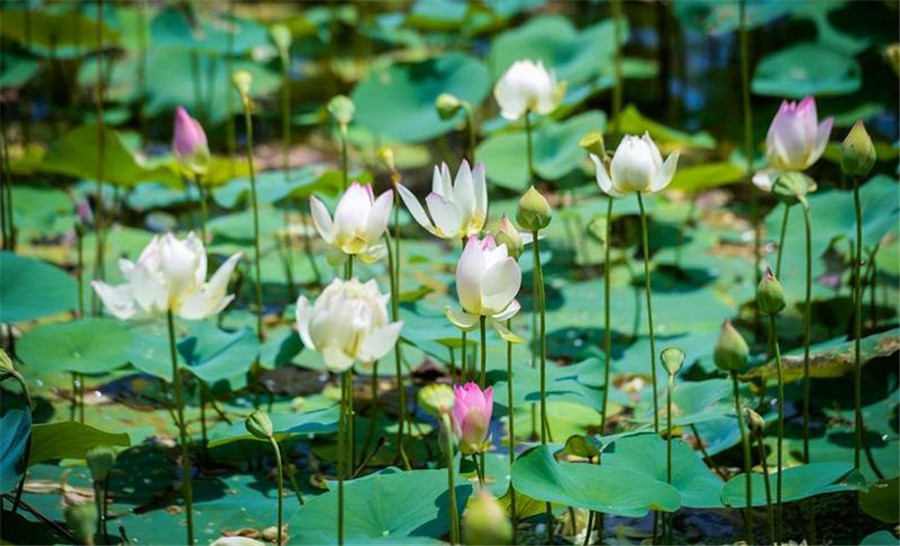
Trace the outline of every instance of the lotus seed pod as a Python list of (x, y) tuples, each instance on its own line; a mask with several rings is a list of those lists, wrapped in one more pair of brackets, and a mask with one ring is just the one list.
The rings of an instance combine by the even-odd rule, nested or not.
[(768, 269), (759, 284), (757, 291), (757, 303), (759, 310), (767, 314), (773, 315), (779, 313), (786, 305), (784, 292), (782, 286), (772, 273), (771, 269)]
[(602, 132), (595, 130), (587, 133), (580, 139), (579, 144), (582, 148), (588, 152), (598, 156), (601, 159), (606, 156), (604, 138)]
[(552, 218), (553, 211), (549, 203), (543, 195), (532, 185), (519, 201), (516, 217), (516, 221), (521, 228), (529, 232), (535, 232), (545, 228), (549, 225)]
[(439, 117), (443, 120), (448, 120), (453, 118), (463, 107), (462, 101), (454, 95), (447, 93), (442, 93), (435, 99), (435, 104)]
[(792, 205), (799, 201), (804, 200), (807, 193), (814, 191), (817, 185), (813, 179), (802, 172), (796, 171), (790, 171), (780, 175), (776, 181), (772, 188), (772, 193), (781, 201), (789, 205)]
[(252, 84), (252, 75), (247, 70), (239, 70), (232, 73), (231, 78), (232, 84), (242, 97), (249, 97)]
[(65, 519), (68, 526), (79, 543), (91, 546), (95, 545), (94, 533), (98, 516), (95, 506), (91, 503), (78, 503), (67, 506), (65, 510)]
[(750, 408), (744, 408), (744, 411), (751, 430), (754, 432), (758, 433), (762, 431), (765, 425), (765, 420), (757, 412)]
[(504, 508), (494, 496), (484, 488), (480, 488), (469, 502), (463, 518), (463, 543), (469, 545), (507, 545), (512, 543), (513, 528)]
[(86, 461), (93, 477), (94, 481), (101, 482), (105, 481), (116, 460), (116, 453), (111, 447), (105, 446), (96, 446), (87, 451), (86, 456)]
[(663, 350), (660, 356), (661, 360), (669, 375), (674, 377), (681, 369), (685, 361), (685, 353), (679, 347), (670, 347)]
[(247, 431), (257, 439), (265, 440), (271, 438), (274, 433), (272, 423), (267, 413), (260, 410), (255, 411), (246, 419), (245, 424)]
[(449, 413), (453, 408), (455, 401), (455, 395), (452, 388), (448, 385), (435, 383), (426, 386), (419, 391), (418, 398), (420, 406), (428, 413), (435, 416)]
[(344, 95), (337, 95), (328, 102), (327, 109), (330, 115), (341, 125), (346, 126), (351, 122), (355, 114), (355, 106), (351, 99)]
[(723, 323), (714, 351), (714, 361), (717, 367), (726, 372), (741, 372), (745, 370), (747, 366), (749, 355), (749, 348), (746, 342), (742, 336), (732, 324), (730, 320), (726, 319)]
[(848, 176), (865, 176), (872, 168), (876, 160), (876, 153), (874, 145), (861, 120), (858, 120), (854, 125), (843, 142), (842, 147), (841, 167), (844, 174)]
[(521, 235), (509, 219), (507, 215), (504, 214), (497, 230), (494, 236), (495, 240), (498, 245), (502, 244), (507, 247), (508, 255), (517, 260), (521, 255), (524, 249), (524, 242)]

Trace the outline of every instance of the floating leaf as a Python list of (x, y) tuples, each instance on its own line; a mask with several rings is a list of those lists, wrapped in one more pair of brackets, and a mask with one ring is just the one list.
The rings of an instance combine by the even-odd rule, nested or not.
[(0, 252), (0, 322), (8, 324), (26, 321), (73, 310), (77, 304), (77, 282), (64, 271), (44, 262), (5, 251)]
[(712, 149), (715, 145), (715, 140), (708, 132), (702, 131), (692, 135), (651, 120), (643, 115), (634, 104), (630, 104), (623, 110), (619, 123), (619, 129), (622, 133), (640, 135), (646, 132), (664, 149), (677, 149), (685, 147), (705, 149)]
[(41, 325), (29, 331), (22, 339), (17, 348), (19, 356), (28, 367), (40, 373), (55, 372), (71, 372), (87, 374), (101, 374), (125, 365), (128, 361), (127, 349), (132, 339), (132, 333), (119, 320), (100, 318), (87, 318), (65, 323)]
[(889, 531), (881, 530), (870, 534), (863, 539), (860, 543), (861, 546), (886, 546), (900, 544), (900, 539)]
[[(830, 492), (856, 490), (865, 490), (865, 482), (861, 475), (854, 471), (851, 463), (812, 463), (783, 470), (782, 489), (782, 502), (791, 502)], [(746, 506), (746, 477), (740, 473), (729, 480), (722, 491), (722, 500), (726, 506), (740, 508)], [(764, 506), (766, 502), (764, 476), (755, 472), (751, 478), (752, 506)], [(776, 490), (777, 472), (767, 475), (772, 492)]]
[(868, 491), (862, 492), (859, 499), (859, 504), (863, 511), (873, 517), (885, 523), (897, 523), (900, 519), (897, 514), (900, 514), (900, 478), (895, 477), (888, 480), (882, 480), (870, 485)]
[(88, 450), (95, 446), (130, 446), (130, 441), (128, 433), (113, 433), (100, 430), (91, 426), (72, 421), (44, 424), (37, 424), (32, 427), (32, 444), (29, 460), (29, 466), (53, 459), (74, 458), (83, 458)]
[(24, 459), (30, 431), (32, 424), (31, 411), (27, 408), (15, 408), (7, 411), (0, 420), (0, 493), (6, 493), (14, 489), (22, 478), (26, 467)]
[(689, 193), (694, 194), (742, 181), (746, 175), (746, 166), (732, 161), (710, 163), (681, 167), (677, 169), (669, 188), (683, 191)]
[[(270, 414), (274, 432), (279, 441), (295, 437), (334, 432), (337, 428), (337, 423), (339, 414), (337, 406), (326, 409), (321, 409), (294, 414)], [(209, 447), (221, 446), (236, 441), (254, 439), (246, 430), (244, 419), (239, 419), (230, 425), (224, 424), (212, 430), (209, 437)]]
[(856, 92), (860, 89), (862, 82), (862, 70), (859, 64), (854, 58), (839, 51), (817, 43), (800, 43), (766, 56), (759, 61), (755, 69), (751, 86), (754, 93), (761, 95), (799, 99), (807, 95), (838, 95)]
[(47, 9), (2, 9), (0, 13), (0, 19), (3, 23), (0, 27), (0, 36), (24, 44), (30, 45), (34, 51), (45, 55), (66, 56), (66, 52), (60, 50), (64, 48), (95, 50), (98, 46), (97, 36), (100, 29), (105, 46), (118, 43), (119, 33), (112, 30), (105, 24), (98, 30), (98, 21), (78, 13), (67, 11), (55, 11)]

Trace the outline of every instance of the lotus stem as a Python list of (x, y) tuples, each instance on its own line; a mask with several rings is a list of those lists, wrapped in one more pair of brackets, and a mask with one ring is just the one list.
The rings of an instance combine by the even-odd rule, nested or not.
[[(514, 392), (512, 359), (513, 355), (513, 343), (508, 341), (507, 344), (507, 379), (508, 411), (509, 449), (509, 463), (511, 469), (515, 459), (516, 438), (515, 433)], [(511, 481), (510, 484), (510, 514), (513, 527), (513, 537), (512, 544), (516, 543), (517, 516), (516, 497)], [(512, 325), (512, 319), (507, 319), (506, 324), (507, 329), (511, 331)]]
[(348, 134), (346, 125), (341, 124), (340, 130), (341, 138), (341, 150), (342, 172), (342, 184), (343, 182), (342, 190), (345, 192), (349, 184), (348, 146)]
[(785, 244), (785, 238), (789, 219), (789, 215), (791, 207), (790, 205), (784, 204), (785, 209), (783, 217), (779, 239), (778, 248), (776, 256), (776, 270), (775, 274), (776, 278), (780, 278), (783, 253), (783, 249)]
[(443, 435), (445, 440), (445, 450), (447, 459), (448, 481), (448, 505), (451, 522), (450, 529), (451, 545), (460, 544), (459, 516), (456, 498), (455, 483), (455, 468), (453, 452), (452, 429), (449, 414), (442, 414)]
[(651, 366), (654, 430), (658, 435), (659, 431), (659, 417), (657, 407), (658, 396), (657, 393), (657, 382), (656, 359), (652, 304), (652, 293), (650, 271), (649, 244), (648, 239), (647, 216), (645, 210), (642, 195), (636, 192), (640, 212), (642, 232), (646, 298), (650, 348), (651, 356)]
[[(540, 383), (541, 401), (540, 399), (541, 432), (540, 437), (542, 445), (546, 445), (548, 429), (547, 424), (546, 397), (546, 340), (545, 307), (545, 294), (540, 252), (539, 232), (536, 230), (532, 232), (533, 239), (532, 243), (533, 249), (534, 271), (533, 278), (537, 293), (537, 301), (540, 315), (539, 326)], [(551, 506), (547, 501), (546, 510), (548, 533), (548, 545), (553, 543), (553, 516)]]
[(207, 231), (206, 227), (208, 219), (207, 204), (205, 191), (203, 186), (201, 174), (197, 173), (195, 176), (195, 181), (198, 191), (198, 199), (200, 207), (200, 225), (201, 239), (205, 245), (208, 244)]
[[(667, 389), (667, 402), (666, 415), (667, 437), (666, 441), (667, 445), (667, 484), (672, 485), (672, 470), (672, 394), (675, 384), (675, 374), (669, 374)], [(667, 544), (673, 544), (673, 533), (672, 529), (674, 521), (674, 514), (670, 513), (668, 516), (667, 535)]]
[(769, 544), (775, 544), (774, 522), (771, 493), (771, 486), (769, 476), (765, 447), (763, 439), (763, 433), (761, 429), (757, 434), (757, 440), (758, 450), (763, 472), (765, 488), (767, 521), (767, 538)]
[(283, 506), (283, 464), (279, 445), (273, 436), (269, 436), (269, 441), (274, 450), (275, 456), (277, 476), (277, 490), (278, 494), (277, 505), (277, 545), (281, 546), (283, 543), (283, 526), (282, 522)]
[(808, 202), (804, 199), (801, 203), (804, 215), (806, 241), (805, 296), (803, 331), (804, 346), (803, 367), (803, 459), (806, 464), (810, 462), (809, 439), (810, 435), (809, 413), (811, 393), (810, 366), (811, 324), (812, 319), (811, 312), (812, 266), (811, 231), (811, 216)]
[(462, 106), (466, 114), (466, 121), (468, 141), (468, 152), (467, 154), (470, 162), (474, 165), (476, 158), (475, 154), (476, 144), (476, 131), (474, 113), (473, 109), (468, 102), (463, 102)]
[(751, 465), (750, 442), (749, 436), (745, 430), (742, 410), (741, 408), (739, 383), (737, 373), (733, 371), (731, 374), (733, 389), (735, 408), (735, 416), (738, 421), (739, 429), (743, 451), (743, 462), (745, 478), (745, 498), (744, 521), (745, 542), (749, 545), (753, 544), (752, 519), (752, 484)]
[(526, 135), (526, 151), (528, 171), (529, 178), (532, 179), (535, 177), (535, 170), (533, 160), (533, 143), (532, 126), (530, 116), (530, 110), (526, 109), (524, 116)]
[[(391, 315), (393, 321), (399, 321), (400, 271), (400, 236), (399, 213), (399, 193), (395, 191), (393, 197), (394, 246), (392, 251), (390, 239), (387, 243), (390, 279), (391, 287)], [(405, 425), (409, 420), (405, 384), (403, 376), (402, 359), (402, 347), (399, 338), (394, 348), (395, 372), (397, 377), (398, 399), (398, 428), (396, 441), (397, 445), (397, 458), (401, 460), (408, 471), (411, 467), (404, 445), (404, 433)]]
[(785, 404), (784, 397), (783, 365), (781, 357), (780, 348), (777, 336), (775, 315), (770, 315), (770, 339), (775, 351), (778, 385), (778, 416), (777, 439), (777, 469), (778, 471), (776, 485), (776, 537), (779, 544), (783, 534), (782, 492), (783, 452), (784, 422), (784, 408)]
[[(97, 12), (98, 22), (96, 30), (97, 50), (97, 72), (96, 76), (97, 94), (96, 104), (98, 149), (98, 155), (94, 218), (94, 224), (96, 236), (96, 245), (94, 271), (94, 278), (100, 280), (105, 280), (105, 235), (103, 231), (104, 212), (103, 207), (103, 189), (105, 154), (105, 144), (104, 88), (105, 84), (103, 73), (104, 51), (104, 0), (97, 0)], [(92, 311), (94, 315), (102, 315), (102, 307), (95, 292), (92, 292)]]
[(247, 138), (246, 151), (251, 183), (251, 202), (253, 213), (254, 241), (255, 292), (255, 296), (257, 311), (257, 336), (259, 340), (263, 341), (263, 305), (261, 275), (261, 254), (260, 229), (256, 175), (254, 166), (253, 153), (253, 130), (250, 99), (242, 100), (243, 106)]
[[(225, 55), (226, 71), (229, 75), (234, 73), (234, 69), (233, 60), (235, 56), (235, 27), (236, 5), (239, 0), (228, 0), (228, 11), (230, 23), (228, 28), (227, 39), (228, 54)], [(236, 126), (233, 114), (234, 110), (234, 93), (226, 93), (227, 99), (228, 112), (226, 128), (226, 147), (229, 157), (233, 157), (237, 151), (236, 136)]]
[(610, 242), (613, 205), (614, 200), (610, 197), (608, 201), (606, 220), (604, 282), (604, 351), (606, 359), (604, 374), (604, 389), (602, 402), (601, 421), (601, 434), (605, 434), (608, 411), (608, 396), (610, 388), (611, 365), (612, 361), (611, 344), (611, 309), (610, 300), (611, 290), (610, 286), (611, 278)]
[[(290, 52), (286, 51), (280, 57), (283, 83), (281, 93), (282, 168), (284, 172), (285, 184), (291, 184), (290, 162), (291, 129), (290, 114), (290, 88), (288, 83), (290, 79), (289, 68)], [(290, 224), (290, 199), (285, 199), (284, 204), (283, 223), (286, 232), (284, 246), (285, 271), (290, 300), (294, 302), (297, 298), (296, 287), (291, 266), (292, 260), (292, 242), (288, 228)]]
[[(739, 5), (740, 51), (744, 141), (744, 151), (748, 179), (752, 177), (754, 153), (753, 136), (753, 123), (750, 88), (750, 72), (749, 41), (746, 12), (746, 0), (740, 0)], [(759, 198), (758, 193), (755, 189), (750, 192), (751, 218), (754, 231), (754, 262), (755, 284), (758, 285), (761, 279), (761, 221), (759, 211)], [(758, 336), (760, 330), (759, 326), (760, 320), (758, 310), (755, 314), (756, 331)]]
[(169, 309), (167, 316), (173, 386), (177, 416), (176, 424), (179, 432), (179, 442), (181, 450), (182, 474), (182, 492), (185, 500), (187, 533), (187, 546), (192, 546), (194, 542), (193, 513), (193, 501), (191, 467), (191, 463), (187, 440), (187, 427), (184, 415), (184, 408), (182, 396), (182, 386), (177, 354), (176, 338), (173, 312)]
[(340, 372), (341, 392), (341, 396), (339, 412), (338, 432), (338, 436), (337, 440), (338, 444), (338, 467), (337, 471), (338, 477), (338, 517), (337, 542), (339, 546), (343, 546), (344, 532), (344, 488), (345, 464), (346, 404), (347, 382), (347, 372)]
[(612, 97), (612, 119), (613, 123), (612, 132), (616, 134), (619, 130), (619, 124), (623, 100), (623, 87), (624, 81), (622, 65), (622, 48), (621, 43), (623, 38), (620, 26), (620, 20), (623, 16), (622, 4), (622, 0), (612, 0), (612, 7), (615, 49), (614, 60), (615, 80)]
[(863, 421), (861, 407), (861, 329), (862, 301), (861, 278), (862, 250), (862, 213), (859, 190), (860, 182), (858, 177), (852, 177), (853, 196), (856, 226), (856, 237), (855, 256), (853, 265), (854, 289), (854, 399), (855, 408), (854, 461), (854, 468), (859, 471), (861, 460)]
[(480, 378), (479, 385), (482, 390), (485, 388), (486, 382), (486, 317), (482, 315), (480, 318), (480, 353), (481, 359)]

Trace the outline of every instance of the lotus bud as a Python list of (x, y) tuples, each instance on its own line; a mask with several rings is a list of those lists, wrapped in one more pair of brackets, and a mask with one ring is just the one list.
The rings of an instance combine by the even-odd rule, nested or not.
[(250, 72), (245, 70), (239, 70), (232, 73), (231, 78), (232, 84), (242, 97), (249, 97), (252, 84), (252, 76)]
[(501, 220), (497, 231), (495, 234), (495, 240), (498, 245), (506, 245), (509, 256), (516, 260), (520, 257), (524, 249), (524, 243), (520, 234), (505, 213)]
[(815, 190), (816, 184), (812, 178), (801, 172), (795, 171), (790, 171), (779, 176), (772, 188), (772, 193), (781, 201), (788, 205), (791, 205), (797, 202), (805, 202), (805, 195), (811, 191)]
[(419, 403), (426, 412), (434, 416), (438, 416), (449, 413), (452, 409), (455, 403), (455, 393), (449, 385), (433, 383), (426, 386), (419, 391), (418, 398)]
[(202, 174), (207, 171), (210, 160), (210, 153), (205, 132), (201, 124), (195, 119), (182, 107), (177, 107), (175, 116), (172, 146), (173, 152), (181, 164), (196, 174)]
[(274, 433), (271, 419), (265, 411), (257, 410), (252, 413), (245, 421), (245, 426), (248, 432), (256, 438), (262, 440), (266, 440), (272, 437)]
[(90, 503), (78, 503), (67, 506), (65, 510), (65, 519), (68, 526), (79, 543), (91, 546), (95, 545), (94, 533), (98, 516), (95, 506)]
[(784, 290), (779, 282), (768, 267), (766, 272), (759, 284), (757, 291), (757, 303), (758, 307), (762, 312), (772, 315), (779, 313), (786, 305)]
[(453, 431), (460, 442), (460, 450), (463, 455), (470, 455), (484, 451), (486, 447), (493, 406), (493, 387), (488, 387), (483, 392), (477, 384), (470, 382), (463, 386), (454, 386), (455, 402), (451, 412)]
[(748, 423), (751, 430), (756, 433), (760, 433), (765, 426), (765, 420), (757, 412), (750, 408), (744, 408), (745, 415)]
[(602, 159), (605, 158), (606, 154), (604, 139), (602, 132), (595, 130), (587, 133), (580, 139), (579, 144), (586, 151), (597, 156)]
[(105, 481), (116, 460), (116, 453), (111, 447), (105, 446), (95, 446), (87, 451), (86, 456), (86, 461), (95, 482), (100, 482)]
[(377, 158), (385, 169), (393, 173), (396, 172), (395, 160), (393, 150), (388, 146), (382, 146), (377, 149), (376, 154)]
[(749, 356), (749, 348), (746, 342), (737, 329), (735, 329), (730, 320), (726, 319), (723, 323), (714, 351), (714, 361), (717, 367), (727, 372), (741, 372), (746, 369)]
[(876, 152), (872, 141), (861, 120), (858, 120), (854, 125), (843, 142), (842, 149), (841, 167), (844, 174), (848, 176), (855, 176), (859, 177), (864, 176), (871, 170), (876, 160)]
[(670, 347), (663, 350), (660, 356), (661, 360), (669, 375), (669, 376), (674, 377), (681, 369), (685, 361), (685, 353), (679, 347)]
[(327, 105), (327, 109), (330, 115), (342, 126), (347, 126), (352, 120), (355, 114), (355, 106), (351, 99), (344, 95), (337, 95), (330, 100)]
[(460, 99), (453, 95), (448, 93), (442, 93), (435, 99), (435, 104), (439, 117), (443, 120), (448, 120), (453, 118), (464, 106), (463, 102)]
[(280, 54), (287, 56), (292, 43), (292, 35), (290, 30), (285, 24), (275, 24), (270, 29), (270, 34), (274, 43), (279, 50)]
[(485, 488), (480, 488), (468, 504), (463, 519), (463, 543), (469, 545), (505, 545), (512, 544), (513, 528), (504, 508), (496, 498)]
[(545, 228), (550, 224), (553, 212), (549, 203), (543, 195), (532, 185), (519, 201), (516, 217), (517, 222), (520, 227), (525, 230), (533, 233)]

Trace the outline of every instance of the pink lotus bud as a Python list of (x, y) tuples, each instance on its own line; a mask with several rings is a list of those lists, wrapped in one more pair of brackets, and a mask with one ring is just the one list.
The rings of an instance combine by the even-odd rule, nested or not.
[(802, 171), (809, 167), (820, 158), (827, 144), (833, 124), (833, 118), (829, 117), (819, 124), (815, 100), (810, 95), (798, 103), (783, 101), (770, 126), (766, 142), (766, 154), (771, 167), (781, 171), (792, 170)]
[(180, 162), (195, 173), (204, 173), (207, 168), (210, 154), (206, 135), (203, 128), (199, 122), (190, 116), (184, 108), (178, 107), (175, 114), (172, 146), (174, 153)]
[(493, 406), (493, 390), (490, 386), (482, 392), (477, 384), (470, 382), (461, 387), (454, 385), (455, 403), (451, 411), (454, 434), (459, 438), (461, 454), (466, 455), (485, 451), (489, 432), (489, 425), (491, 418)]

